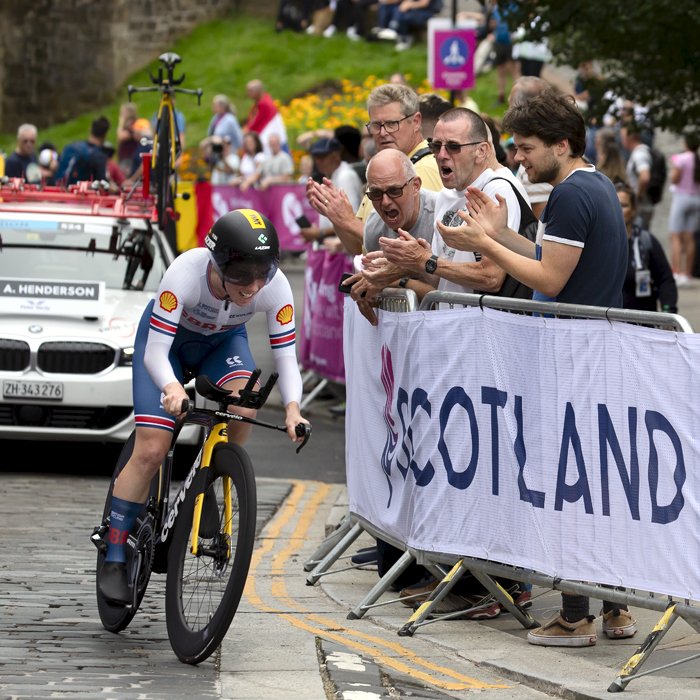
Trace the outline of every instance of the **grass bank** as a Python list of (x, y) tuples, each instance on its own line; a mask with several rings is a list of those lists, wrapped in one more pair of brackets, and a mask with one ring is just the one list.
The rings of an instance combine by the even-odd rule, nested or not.
[[(177, 105), (187, 119), (187, 146), (193, 146), (204, 136), (211, 117), (211, 98), (217, 94), (227, 94), (236, 106), (240, 118), (248, 114), (251, 104), (245, 92), (245, 83), (254, 78), (261, 78), (272, 96), (284, 102), (328, 81), (339, 81), (344, 78), (361, 84), (370, 74), (385, 79), (396, 71), (410, 75), (411, 84), (418, 86), (425, 80), (427, 69), (426, 45), (419, 44), (404, 52), (395, 52), (393, 44), (352, 42), (341, 32), (329, 39), (290, 32), (275, 33), (273, 19), (233, 13), (226, 18), (202, 25), (171, 47), (163, 48), (175, 50), (183, 59), (182, 66), (187, 75), (183, 87), (204, 89), (203, 106), (197, 107), (196, 98), (185, 95), (179, 97)], [(68, 122), (43, 129), (39, 132), (39, 142), (50, 139), (60, 149), (71, 141), (86, 138), (91, 120), (103, 113), (114, 124), (107, 138), (115, 142), (119, 107), (127, 98), (126, 85), (150, 85), (146, 68), (130, 76), (111, 102)], [(480, 77), (472, 96), (483, 110), (501, 114), (502, 108), (492, 108), (496, 98), (495, 72)], [(140, 116), (151, 117), (159, 102), (155, 94), (140, 94), (135, 96)], [(0, 148), (9, 154), (16, 146), (15, 133), (1, 133)], [(154, 72), (159, 62), (154, 61), (150, 67)]]

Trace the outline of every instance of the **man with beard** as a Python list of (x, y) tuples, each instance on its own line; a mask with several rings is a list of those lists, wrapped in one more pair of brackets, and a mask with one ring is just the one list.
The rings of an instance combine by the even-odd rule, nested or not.
[[(531, 183), (548, 182), (553, 189), (541, 216), (535, 244), (508, 228), (505, 200), (497, 195), (500, 206), (474, 186), (468, 189), (468, 214), (460, 212), (463, 226), (450, 228), (438, 222), (436, 227), (448, 244), (460, 250), (478, 251), (487, 256), (511, 275), (534, 290), (534, 300), (621, 308), (628, 253), (626, 228), (614, 186), (609, 179), (583, 160), (586, 143), (585, 123), (572, 98), (552, 88), (508, 111), (503, 120), (504, 129), (513, 135), (517, 150), (515, 161), (523, 165)], [(584, 596), (563, 594), (561, 615), (540, 629), (528, 632), (528, 642), (544, 646), (590, 646), (598, 641), (593, 616), (589, 614), (589, 599)], [(626, 606), (604, 601), (602, 630), (611, 639), (629, 638), (636, 632), (636, 623)], [(575, 535), (569, 545), (575, 547)]]

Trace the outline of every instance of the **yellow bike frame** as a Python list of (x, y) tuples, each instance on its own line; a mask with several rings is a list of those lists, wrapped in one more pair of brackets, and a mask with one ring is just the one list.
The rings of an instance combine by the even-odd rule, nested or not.
[[(200, 471), (210, 467), (214, 448), (218, 443), (227, 443), (227, 423), (222, 422), (215, 425), (210, 432), (204, 445)], [(193, 518), (191, 537), (191, 553), (196, 556), (198, 549), (198, 539), (204, 494), (200, 493), (196, 496)], [(230, 539), (232, 532), (232, 514), (231, 485), (229, 476), (223, 476), (225, 515), (225, 533)]]
[(170, 132), (171, 136), (171, 161), (170, 159), (171, 172), (175, 171), (176, 149), (174, 115), (174, 106), (168, 93), (163, 93), (161, 99), (158, 112), (158, 116), (154, 138), (151, 164), (153, 169), (155, 166), (155, 160), (157, 151), (158, 137), (158, 124), (160, 123), (163, 107), (167, 105), (169, 108)]

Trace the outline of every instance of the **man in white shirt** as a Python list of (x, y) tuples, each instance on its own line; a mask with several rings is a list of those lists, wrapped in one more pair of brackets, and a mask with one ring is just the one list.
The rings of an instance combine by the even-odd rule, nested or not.
[[(341, 159), (342, 145), (337, 138), (320, 138), (311, 146), (309, 153), (313, 158), (316, 169), (333, 183), (338, 190), (343, 190), (347, 196), (354, 211), (358, 208), (364, 195), (362, 182), (359, 176), (349, 164)], [(325, 216), (321, 214), (319, 218), (319, 225), (302, 229), (301, 234), (307, 241), (320, 240), (327, 237), (336, 235), (331, 221)]]
[[(497, 193), (507, 202), (509, 226), (517, 231), (520, 227), (520, 206), (511, 184), (488, 167), (489, 145), (486, 125), (477, 113), (464, 108), (455, 108), (441, 115), (436, 125), (430, 148), (435, 155), (444, 188), (438, 194), (435, 209), (436, 220), (447, 226), (458, 226), (463, 224), (457, 212), (466, 210), (466, 189), (470, 186), (478, 187), (496, 202)], [(473, 252), (457, 251), (446, 244), (436, 227), (432, 243), (432, 250), (428, 250), (407, 234), (395, 240), (381, 238), (379, 242), (388, 261), (419, 273), (431, 275), (433, 284), (438, 290), (468, 293), (477, 290), (488, 293), (497, 293), (505, 280), (505, 272), (486, 257), (476, 258)]]
[(620, 134), (623, 147), (630, 152), (626, 170), (627, 181), (631, 188), (635, 191), (637, 199), (637, 215), (643, 219), (643, 228), (649, 230), (650, 222), (653, 215), (653, 204), (648, 194), (648, 190), (651, 174), (652, 160), (650, 148), (642, 142), (641, 128), (633, 121), (627, 123), (621, 127)]

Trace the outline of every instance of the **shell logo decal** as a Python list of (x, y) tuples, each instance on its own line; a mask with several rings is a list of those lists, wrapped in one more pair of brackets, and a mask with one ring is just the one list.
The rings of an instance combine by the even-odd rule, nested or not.
[(163, 309), (167, 312), (171, 312), (176, 309), (178, 304), (176, 296), (170, 291), (166, 291), (161, 294), (159, 298), (160, 306)]
[(288, 304), (281, 309), (277, 314), (276, 319), (281, 325), (285, 325), (291, 322), (293, 317), (293, 307)]

